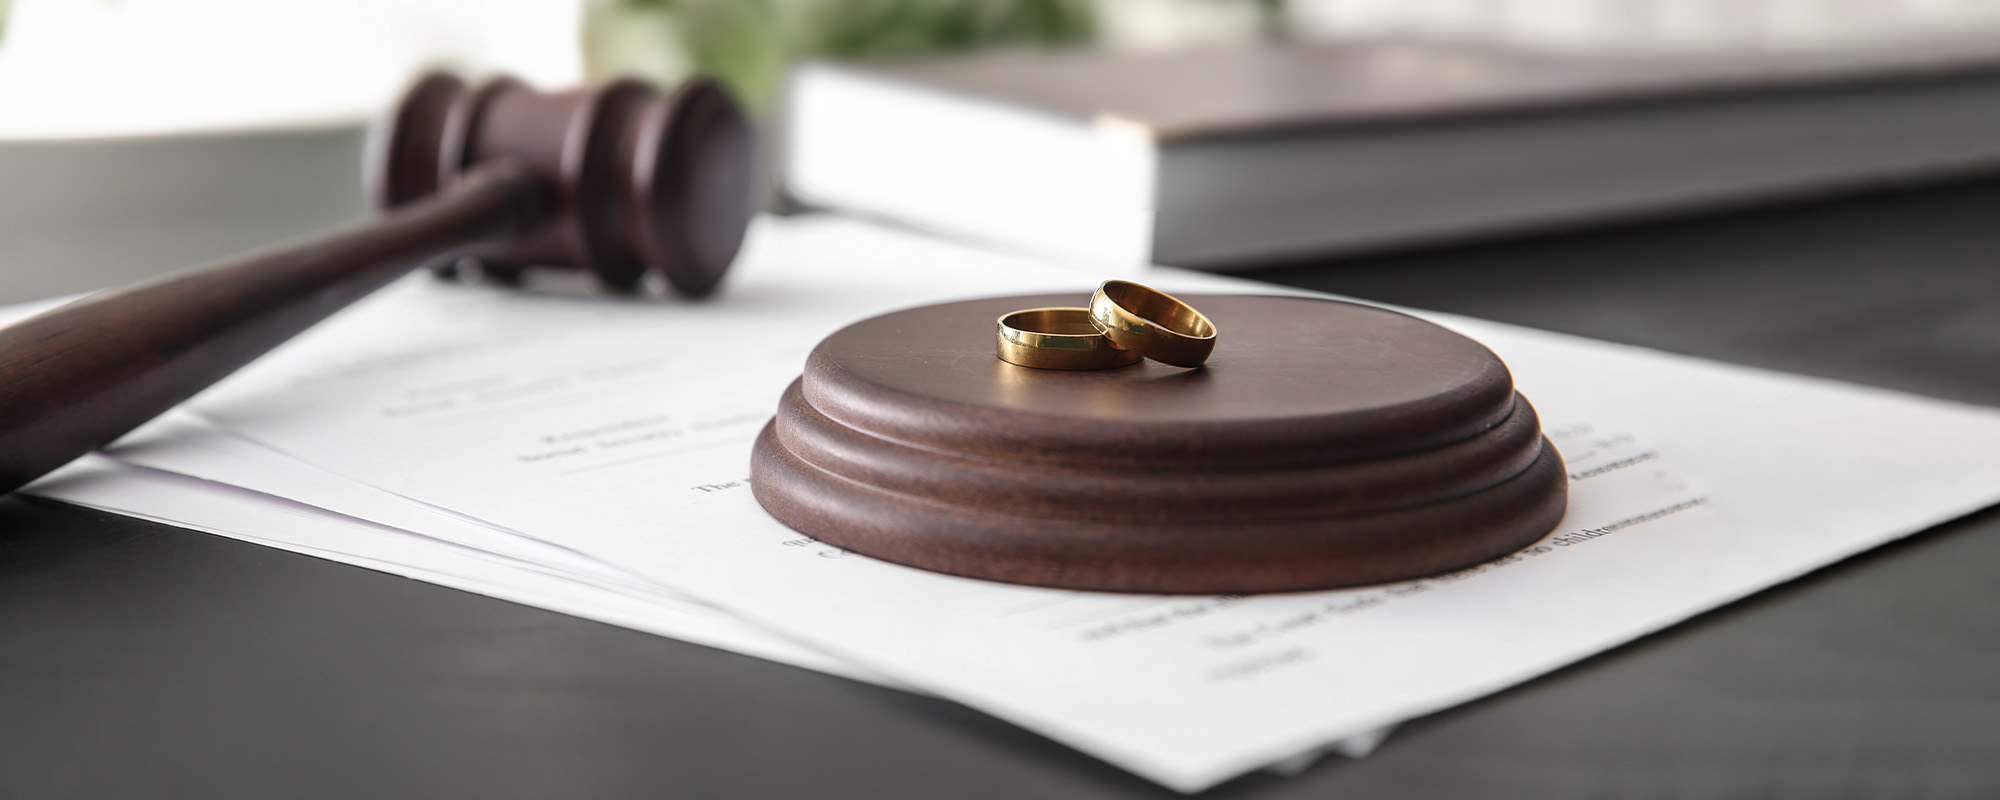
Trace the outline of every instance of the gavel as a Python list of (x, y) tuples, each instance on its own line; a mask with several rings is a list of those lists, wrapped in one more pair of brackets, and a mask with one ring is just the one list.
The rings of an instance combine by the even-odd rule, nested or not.
[(699, 297), (711, 293), (734, 258), (761, 197), (752, 130), (742, 110), (716, 82), (698, 77), (667, 93), (635, 79), (561, 92), (540, 92), (505, 77), (474, 86), (450, 75), (432, 74), (417, 81), (371, 134), (367, 170), (380, 211), (374, 219), (339, 231), (87, 297), (0, 330), (0, 492), (9, 492), (125, 434), (332, 314), (416, 268), (476, 262), (482, 271), (507, 280), (529, 266), (588, 269), (613, 291), (636, 291), (654, 273), (680, 294)]

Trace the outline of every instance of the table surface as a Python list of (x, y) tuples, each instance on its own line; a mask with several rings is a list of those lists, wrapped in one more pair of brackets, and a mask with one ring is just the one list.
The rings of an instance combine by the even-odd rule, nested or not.
[[(964, 707), (254, 545), (29, 498), (0, 498), (0, 797), (597, 797), (1171, 797), (1173, 793), (1019, 728)], [(1408, 724), (1366, 760), (1328, 759), (1295, 779), (1252, 774), (1211, 791), (1213, 797), (2000, 796), (2000, 523), (1990, 508), (1493, 696)], [(1268, 280), (1971, 402), (2000, 406), (2000, 182), (1917, 187), (1783, 208), (1265, 272)], [(0, 144), (0, 301), (17, 301), (112, 285), (344, 222), (362, 214), (355, 130), (176, 139)]]

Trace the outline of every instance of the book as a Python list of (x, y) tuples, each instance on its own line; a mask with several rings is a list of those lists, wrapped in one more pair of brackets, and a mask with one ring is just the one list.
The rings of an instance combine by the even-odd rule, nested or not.
[(781, 157), (786, 190), (797, 201), (1033, 253), (1099, 264), (1162, 264), (1226, 271), (1651, 216), (1952, 175), (2000, 165), (2000, 42), (1971, 40), (1848, 51), (1691, 56), (1560, 53), (1473, 43), (1383, 40), (1222, 49), (1165, 54), (1021, 53), (862, 63), (806, 63), (790, 76)]

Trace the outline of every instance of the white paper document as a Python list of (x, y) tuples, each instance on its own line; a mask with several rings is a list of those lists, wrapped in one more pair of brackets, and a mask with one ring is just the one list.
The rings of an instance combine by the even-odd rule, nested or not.
[(233, 491), (184, 476), (128, 466), (100, 456), (89, 456), (35, 486), (34, 492), (62, 500), (350, 564), (607, 623), (881, 685), (905, 688), (878, 674), (753, 626), (727, 613), (670, 592), (610, 588), (588, 578), (463, 547), (449, 545), (311, 506), (249, 491)]
[[(566, 550), (533, 541), (503, 541), (508, 533), (329, 473), (222, 431), (178, 410), (120, 441), (107, 456), (89, 456), (33, 487), (36, 493), (88, 506), (363, 567), (892, 688), (916, 691), (883, 675), (774, 634), (663, 585), (641, 579)], [(1280, 773), (1302, 770), (1329, 751), (1355, 759), (1369, 754), (1394, 728), (1389, 725), (1301, 755), (1294, 767), (1272, 765)]]
[[(222, 430), (320, 469), (484, 527), (437, 534), (472, 549), (501, 533), (510, 557), (532, 562), (542, 546), (712, 604), (875, 674), (981, 708), (1184, 792), (1492, 692), (1858, 552), (2000, 501), (2000, 412), (1454, 317), (1425, 315), (1484, 342), (1506, 361), (1569, 466), (1570, 511), (1550, 537), (1516, 554), (1447, 576), (1363, 589), (1239, 597), (1142, 596), (1045, 590), (938, 575), (846, 553), (786, 528), (759, 509), (747, 488), (750, 443), (815, 342), (842, 325), (896, 307), (980, 295), (1063, 290), (1083, 300), (1099, 277), (837, 220), (761, 221), (721, 300), (706, 304), (584, 299), (411, 279), (344, 314), (192, 403), (191, 411)], [(1249, 283), (1161, 270), (1143, 279), (1169, 289), (1273, 292)], [(402, 516), (373, 525), (425, 527)]]

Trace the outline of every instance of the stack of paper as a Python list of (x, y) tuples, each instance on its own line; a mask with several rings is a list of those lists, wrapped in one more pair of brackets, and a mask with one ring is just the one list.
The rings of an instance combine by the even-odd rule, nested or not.
[[(762, 220), (722, 299), (697, 305), (408, 280), (357, 306), (127, 440), (32, 487), (45, 495), (246, 539), (877, 683), (937, 694), (1004, 717), (1179, 790), (1196, 791), (1245, 771), (1334, 748), (1360, 756), (1393, 724), (1500, 689), (1852, 554), (2000, 501), (2000, 412), (1434, 314), (1430, 317), (1487, 343), (1507, 361), (1571, 467), (1571, 509), (1554, 534), (1518, 554), (1450, 575), (1389, 586), (1253, 597), (1132, 596), (1018, 587), (926, 573), (830, 548), (772, 521), (746, 490), (750, 442), (817, 340), (848, 322), (897, 307), (984, 294), (1067, 291), (1084, 298), (1099, 276), (839, 220)], [(1161, 270), (1143, 279), (1171, 290), (1276, 291), (1248, 282)]]

